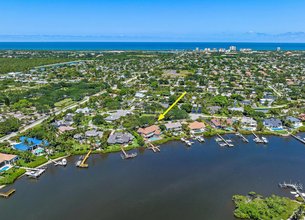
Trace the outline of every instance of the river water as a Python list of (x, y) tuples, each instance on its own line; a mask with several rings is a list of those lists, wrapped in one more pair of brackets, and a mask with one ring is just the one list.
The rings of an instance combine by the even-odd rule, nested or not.
[(16, 193), (10, 199), (0, 199), (0, 213), (1, 219), (24, 220), (52, 220), (57, 219), (74, 220), (78, 219), (133, 220), (137, 219), (154, 220), (183, 220), (187, 219), (196, 220), (208, 219), (213, 220), (234, 219), (233, 214), (234, 207), (231, 199), (234, 194), (246, 194), (251, 190), (266, 196), (273, 194), (291, 196), (289, 192), (278, 188), (278, 183), (284, 181), (298, 181), (305, 184), (305, 145), (292, 138), (285, 138), (269, 136), (269, 145), (259, 145), (252, 142), (253, 136), (248, 136), (250, 143), (246, 144), (233, 135), (234, 148), (223, 148), (217, 145), (214, 138), (206, 139), (206, 143), (196, 143), (190, 148), (180, 142), (171, 142), (161, 146), (161, 153), (154, 153), (147, 150), (139, 149), (137, 158), (130, 160), (122, 160), (119, 153), (104, 155), (93, 155), (88, 159), (89, 169), (80, 169), (75, 167), (76, 157), (68, 158), (68, 167), (55, 167), (51, 164), (46, 172), (37, 180), (31, 180), (26, 177), (21, 178), (8, 188), (12, 187), (16, 189)]

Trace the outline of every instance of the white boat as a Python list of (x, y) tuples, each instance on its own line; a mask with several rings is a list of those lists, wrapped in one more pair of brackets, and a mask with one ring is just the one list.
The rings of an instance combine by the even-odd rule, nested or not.
[(220, 138), (215, 138), (216, 143), (217, 142), (221, 142), (223, 140)]
[(80, 160), (78, 161), (77, 161), (75, 165), (78, 167), (80, 166), (81, 162), (81, 160)]
[(296, 195), (298, 193), (294, 191), (289, 192), (294, 195)]
[(183, 138), (179, 139), (183, 142), (187, 141)]
[(197, 139), (199, 142), (204, 142), (205, 140), (202, 136), (198, 136)]
[(55, 166), (59, 165), (62, 166), (66, 166), (67, 164), (67, 160), (65, 158), (63, 159), (62, 160), (55, 163)]
[(259, 138), (254, 138), (253, 141), (257, 143), (263, 143), (263, 140)]
[(223, 147), (227, 145), (226, 143), (219, 143), (220, 146)]
[(263, 143), (266, 143), (267, 145), (268, 141), (267, 138), (263, 137), (262, 138)]
[(45, 169), (39, 169), (35, 170), (30, 170), (25, 173), (28, 177), (35, 178), (37, 178), (45, 172)]
[(231, 143), (233, 141), (231, 139), (227, 139), (226, 142)]
[(185, 143), (189, 146), (193, 145), (191, 144), (193, 143), (188, 140), (185, 140)]

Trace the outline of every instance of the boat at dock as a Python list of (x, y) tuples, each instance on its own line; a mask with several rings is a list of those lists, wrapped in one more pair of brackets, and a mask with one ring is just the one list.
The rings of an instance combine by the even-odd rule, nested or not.
[(262, 137), (262, 140), (264, 144), (265, 144), (269, 143), (268, 139), (264, 137)]
[(121, 156), (122, 159), (131, 159), (136, 157), (137, 155), (136, 151), (135, 153), (126, 154), (122, 153)]
[(29, 170), (24, 174), (27, 176), (31, 178), (35, 178), (36, 179), (44, 173), (46, 169), (42, 168), (40, 169), (33, 169)]
[(67, 165), (67, 161), (65, 158), (59, 161), (54, 162), (55, 166), (66, 166)]
[(205, 142), (205, 139), (201, 136), (197, 136), (197, 138), (196, 139), (200, 142)]

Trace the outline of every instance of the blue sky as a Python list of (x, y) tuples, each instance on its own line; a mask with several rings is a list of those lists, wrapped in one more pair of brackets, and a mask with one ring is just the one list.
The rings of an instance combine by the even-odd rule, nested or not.
[(28, 41), (32, 40), (77, 41), (258, 41), (305, 42), (305, 0), (189, 0), (185, 1), (177, 0), (111, 0), (107, 1), (101, 0), (10, 0), (0, 2), (0, 41)]

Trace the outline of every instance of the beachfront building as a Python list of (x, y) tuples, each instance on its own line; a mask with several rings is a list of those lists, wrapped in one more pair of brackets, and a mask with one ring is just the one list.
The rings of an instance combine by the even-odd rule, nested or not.
[(241, 129), (249, 131), (255, 131), (257, 128), (257, 123), (253, 118), (249, 117), (243, 117), (240, 122), (241, 122)]
[(268, 129), (272, 131), (283, 130), (283, 126), (281, 120), (276, 118), (268, 118), (270, 119), (266, 119), (263, 121), (263, 125)]
[(161, 130), (160, 130), (159, 126), (155, 125), (150, 126), (145, 128), (140, 128), (136, 131), (144, 138), (150, 140), (156, 140), (160, 139)]
[(107, 141), (108, 144), (127, 144), (131, 142), (134, 138), (134, 136), (129, 133), (125, 132), (127, 133), (120, 132), (116, 132), (112, 134), (111, 133)]
[(189, 127), (191, 135), (192, 134), (196, 134), (201, 133), (205, 131), (205, 127), (206, 127), (204, 123), (202, 122), (195, 121), (195, 122), (190, 123), (188, 127)]
[(178, 132), (182, 130), (182, 126), (180, 122), (175, 122), (177, 123), (168, 122), (170, 123), (165, 124), (166, 130), (169, 131)]
[(18, 160), (18, 156), (17, 155), (13, 155), (9, 154), (0, 153), (0, 173), (6, 171), (11, 168), (13, 163)]
[(300, 119), (290, 116), (289, 115), (286, 119), (291, 125), (293, 128), (298, 128), (303, 126), (303, 124)]
[(20, 138), (20, 142), (16, 144), (13, 144), (13, 148), (20, 151), (29, 151), (33, 153), (34, 155), (38, 156), (43, 154), (44, 152), (44, 148), (49, 145), (48, 141), (44, 140), (36, 139), (38, 138), (32, 138), (23, 136), (21, 137)]

